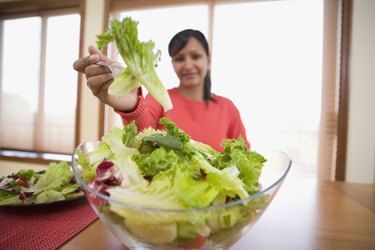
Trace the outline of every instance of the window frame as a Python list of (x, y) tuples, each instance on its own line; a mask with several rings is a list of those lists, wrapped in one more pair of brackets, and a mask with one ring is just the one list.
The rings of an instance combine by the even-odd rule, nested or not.
[(346, 181), (346, 164), (347, 146), (348, 128), (349, 106), (349, 86), (350, 52), (351, 45), (352, 23), (353, 0), (342, 0), (341, 7), (341, 51), (340, 70), (339, 89), (338, 112), (338, 125), (336, 153), (336, 158), (335, 181)]

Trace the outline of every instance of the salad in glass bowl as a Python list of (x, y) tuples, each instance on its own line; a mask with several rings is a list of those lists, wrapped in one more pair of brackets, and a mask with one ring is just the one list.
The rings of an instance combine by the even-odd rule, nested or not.
[(272, 200), (286, 176), (291, 166), (291, 158), (285, 152), (274, 152), (269, 155), (262, 155), (247, 148), (245, 143), (241, 138), (237, 140), (229, 139), (222, 142), (224, 150), (220, 153), (207, 145), (193, 140), (183, 131), (167, 118), (161, 118), (160, 123), (164, 125), (165, 130), (156, 130), (151, 128), (138, 132), (134, 122), (120, 128), (115, 128), (106, 133), (100, 141), (86, 142), (79, 145), (73, 153), (72, 161), (73, 173), (82, 187), (89, 202), (99, 217), (124, 245), (131, 249), (228, 249), (240, 239), (260, 216)]

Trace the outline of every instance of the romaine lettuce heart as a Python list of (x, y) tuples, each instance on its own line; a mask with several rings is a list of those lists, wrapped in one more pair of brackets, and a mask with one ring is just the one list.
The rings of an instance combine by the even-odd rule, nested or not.
[(100, 50), (107, 44), (114, 41), (118, 50), (126, 65), (124, 69), (110, 86), (108, 92), (112, 95), (119, 97), (127, 94), (134, 89), (139, 87), (142, 84), (148, 91), (163, 107), (165, 112), (172, 109), (172, 103), (168, 93), (158, 76), (156, 72), (157, 63), (160, 59), (161, 52), (159, 49), (156, 53), (152, 52), (156, 44), (151, 40), (147, 42), (140, 42), (138, 38), (138, 23), (129, 17), (125, 17), (121, 22), (118, 20), (112, 20), (108, 31), (103, 34), (97, 36), (97, 46)]

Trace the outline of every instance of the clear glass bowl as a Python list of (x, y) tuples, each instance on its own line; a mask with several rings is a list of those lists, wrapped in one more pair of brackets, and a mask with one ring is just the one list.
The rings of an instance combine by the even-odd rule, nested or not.
[[(94, 186), (84, 182), (79, 174), (81, 169), (78, 160), (77, 151), (78, 147), (84, 154), (92, 151), (99, 145), (99, 141), (81, 143), (72, 154), (72, 164), (75, 177), (81, 185), (90, 204), (102, 221), (115, 236), (127, 247), (131, 249), (158, 249), (162, 250), (175, 249), (228, 249), (241, 239), (263, 213), (279, 190), (291, 167), (292, 161), (287, 153), (280, 151), (275, 151), (268, 154), (262, 154), (267, 160), (261, 174), (259, 192), (244, 199), (217, 206), (213, 206), (205, 208), (185, 210), (177, 210), (157, 209), (135, 206), (112, 198), (96, 190)], [(116, 213), (108, 206), (114, 206), (120, 209), (121, 214)], [(191, 237), (192, 230), (197, 233), (195, 237)], [(150, 221), (150, 223), (143, 222)]]

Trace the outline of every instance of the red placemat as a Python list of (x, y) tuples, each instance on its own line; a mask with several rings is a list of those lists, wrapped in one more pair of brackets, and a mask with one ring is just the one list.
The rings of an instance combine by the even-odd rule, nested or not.
[(27, 249), (55, 249), (59, 247), (97, 219), (97, 216), (85, 198), (80, 199), (49, 204), (24, 207), (4, 207), (0, 208), (0, 249), (5, 250), (18, 249), (16, 250)]

